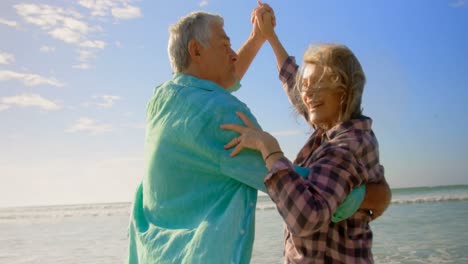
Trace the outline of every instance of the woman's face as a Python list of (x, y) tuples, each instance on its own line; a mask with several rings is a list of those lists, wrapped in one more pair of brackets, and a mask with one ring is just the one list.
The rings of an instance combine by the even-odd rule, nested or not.
[(323, 67), (312, 64), (306, 64), (302, 78), (301, 97), (309, 112), (309, 122), (313, 125), (318, 126), (327, 130), (336, 125), (340, 116), (340, 112), (342, 111), (342, 102), (345, 94), (344, 90), (331, 83), (328, 77), (321, 78), (323, 71)]

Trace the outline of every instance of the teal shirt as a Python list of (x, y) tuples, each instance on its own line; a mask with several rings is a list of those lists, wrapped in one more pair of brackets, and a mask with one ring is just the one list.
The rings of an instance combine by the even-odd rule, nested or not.
[(182, 74), (175, 74), (172, 80), (157, 87), (147, 106), (145, 154), (145, 174), (143, 180), (136, 193), (129, 229), (129, 263), (217, 263), (249, 263), (254, 239), (254, 230), (257, 190), (265, 191), (263, 180), (267, 172), (261, 156), (257, 151), (245, 150), (232, 159), (229, 152), (222, 147), (236, 136), (236, 132), (220, 130), (220, 124), (241, 122), (234, 112), (240, 111), (256, 122), (248, 107), (227, 91), (213, 82)]

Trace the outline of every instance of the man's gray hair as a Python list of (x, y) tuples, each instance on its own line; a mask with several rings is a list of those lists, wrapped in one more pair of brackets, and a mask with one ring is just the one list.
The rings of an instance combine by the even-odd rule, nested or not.
[(169, 27), (169, 33), (168, 52), (173, 72), (181, 72), (187, 68), (190, 62), (188, 48), (189, 41), (193, 39), (197, 41), (205, 47), (208, 47), (211, 36), (211, 25), (215, 23), (223, 26), (224, 22), (223, 18), (221, 16), (200, 11), (196, 11), (191, 13), (184, 17), (183, 17), (177, 22)]

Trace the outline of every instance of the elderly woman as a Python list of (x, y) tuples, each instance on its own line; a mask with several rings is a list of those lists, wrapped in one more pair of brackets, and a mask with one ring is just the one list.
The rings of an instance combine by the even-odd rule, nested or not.
[[(324, 44), (310, 47), (304, 54), (302, 70), (297, 66), (293, 57), (289, 56), (278, 39), (273, 29), (272, 14), (267, 12), (261, 17), (254, 18), (274, 50), (282, 83), (291, 102), (300, 114), (305, 118), (315, 131), (307, 141), (293, 162), (285, 157), (276, 139), (260, 129), (243, 113), (237, 113), (245, 125), (225, 124), (221, 128), (235, 131), (241, 134), (226, 145), (225, 149), (234, 148), (230, 156), (235, 156), (244, 148), (258, 150), (262, 155), (269, 172), (264, 181), (268, 194), (275, 204), (285, 223), (285, 263), (372, 263), (372, 232), (368, 224), (373, 218), (371, 210), (361, 209), (348, 219), (335, 223), (331, 218), (339, 206), (355, 187), (375, 183), (382, 183), (384, 192), (380, 197), (380, 201), (364, 201), (360, 208), (372, 208), (372, 203), (383, 203), (382, 210), (375, 213), (379, 216), (387, 206), (390, 194), (384, 178), (384, 170), (379, 161), (378, 142), (372, 130), (372, 120), (362, 114), (361, 102), (365, 81), (365, 75), (358, 60), (350, 49), (343, 45), (335, 44)], [(309, 168), (309, 173), (305, 179), (295, 171), (293, 164)]]

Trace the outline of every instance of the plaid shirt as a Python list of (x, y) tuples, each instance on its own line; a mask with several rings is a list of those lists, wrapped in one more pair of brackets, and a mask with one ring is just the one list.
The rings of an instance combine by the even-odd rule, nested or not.
[[(372, 232), (369, 226), (370, 216), (360, 210), (351, 217), (338, 223), (331, 222), (331, 217), (337, 208), (353, 188), (369, 182), (378, 182), (383, 179), (384, 175), (383, 167), (379, 162), (378, 142), (371, 128), (372, 120), (366, 116), (339, 124), (327, 131), (316, 130), (299, 153), (294, 163), (310, 169), (310, 175), (305, 179), (295, 172), (290, 161), (285, 158), (278, 160), (265, 179), (268, 194), (275, 203), (285, 223), (285, 243), (284, 247), (285, 263), (373, 263), (371, 248), (372, 244)], [(288, 95), (294, 86), (295, 78), (298, 68), (293, 57), (288, 57), (280, 72), (280, 78)], [(307, 119), (307, 113), (302, 115)]]

